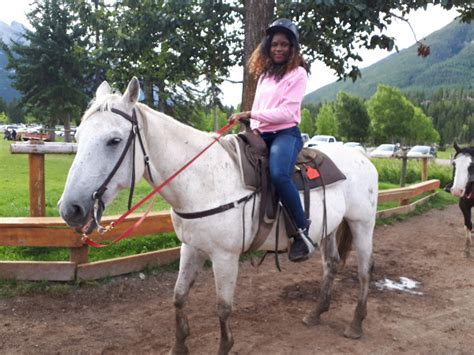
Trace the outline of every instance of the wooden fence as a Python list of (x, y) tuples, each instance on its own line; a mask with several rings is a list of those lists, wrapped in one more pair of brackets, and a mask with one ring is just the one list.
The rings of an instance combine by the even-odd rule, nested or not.
[[(0, 218), (0, 246), (51, 247), (61, 247), (70, 249), (70, 262), (40, 262), (8, 261), (0, 262), (0, 279), (67, 281), (96, 279), (140, 271), (147, 267), (165, 265), (179, 259), (179, 248), (174, 248), (107, 260), (89, 263), (87, 259), (88, 247), (82, 244), (80, 236), (67, 227), (59, 217), (24, 217), (20, 218)], [(414, 210), (416, 206), (427, 201), (435, 193), (440, 184), (439, 180), (431, 180), (408, 187), (381, 191), (378, 199), (379, 203), (394, 201), (399, 201), (401, 206), (378, 212), (377, 217), (385, 217), (407, 213)], [(135, 237), (164, 232), (172, 232), (173, 228), (169, 213), (165, 212), (154, 212), (137, 228)], [(132, 215), (114, 230), (104, 235), (93, 233), (90, 237), (100, 242), (113, 239), (138, 219), (139, 215)], [(410, 204), (410, 200), (426, 192), (432, 192), (428, 196)], [(107, 224), (119, 216), (112, 216), (103, 218), (103, 223)]]

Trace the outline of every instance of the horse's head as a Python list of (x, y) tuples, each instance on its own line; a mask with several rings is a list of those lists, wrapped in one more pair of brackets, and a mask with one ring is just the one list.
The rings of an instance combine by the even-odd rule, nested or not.
[(77, 232), (89, 233), (96, 227), (107, 204), (111, 202), (120, 190), (130, 186), (132, 182), (133, 163), (135, 167), (135, 176), (137, 181), (142, 177), (144, 170), (144, 162), (142, 150), (137, 146), (135, 150), (135, 160), (132, 156), (135, 134), (138, 130), (138, 126), (134, 128), (133, 119), (136, 123), (136, 106), (140, 89), (138, 79), (132, 78), (124, 95), (115, 94), (105, 80), (97, 89), (95, 98), (86, 112), (76, 133), (76, 138), (78, 145), (77, 153), (69, 171), (64, 191), (58, 205), (61, 216), (69, 226), (75, 228)]
[(453, 162), (454, 176), (453, 186), (451, 188), (451, 192), (454, 196), (461, 197), (466, 196), (467, 198), (471, 198), (474, 182), (474, 165), (473, 161), (474, 153), (474, 147), (465, 148), (461, 148), (454, 142), (454, 147), (456, 152), (454, 156)]

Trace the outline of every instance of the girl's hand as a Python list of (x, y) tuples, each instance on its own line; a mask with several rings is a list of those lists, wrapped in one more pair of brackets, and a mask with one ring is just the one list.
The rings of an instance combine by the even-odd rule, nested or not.
[(230, 122), (239, 121), (243, 119), (247, 119), (251, 118), (251, 111), (245, 111), (241, 112), (232, 114), (228, 120)]

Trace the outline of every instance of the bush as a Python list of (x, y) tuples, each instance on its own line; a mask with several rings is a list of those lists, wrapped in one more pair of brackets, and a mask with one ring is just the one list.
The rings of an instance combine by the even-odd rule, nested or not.
[[(379, 181), (395, 184), (400, 184), (400, 177), (402, 161), (399, 159), (371, 159), (379, 174)], [(452, 181), (452, 170), (451, 166), (435, 164), (430, 161), (427, 168), (428, 179), (439, 179), (442, 187)], [(415, 160), (409, 160), (407, 165), (406, 180), (406, 184), (413, 184), (421, 181), (421, 168), (422, 164), (421, 161)]]

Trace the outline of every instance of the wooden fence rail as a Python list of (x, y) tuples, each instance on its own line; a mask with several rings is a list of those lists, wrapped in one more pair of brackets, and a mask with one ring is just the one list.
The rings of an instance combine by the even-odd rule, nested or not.
[[(179, 248), (174, 248), (96, 262), (88, 263), (87, 258), (88, 248), (80, 241), (80, 236), (67, 227), (60, 217), (23, 217), (19, 218), (0, 218), (0, 246), (49, 247), (59, 247), (70, 248), (71, 252), (70, 262), (44, 262), (6, 261), (0, 262), (0, 279), (61, 281), (90, 280), (140, 271), (147, 267), (165, 265), (179, 259)], [(380, 191), (378, 199), (379, 203), (394, 201), (400, 201), (400, 207), (378, 212), (377, 217), (386, 217), (410, 212), (415, 209), (416, 205), (423, 203), (435, 193), (440, 184), (439, 180), (429, 180), (409, 187)], [(135, 232), (135, 237), (152, 234), (174, 231), (169, 212), (156, 212), (150, 214)], [(100, 242), (113, 239), (138, 219), (140, 215), (134, 214), (112, 231), (104, 235), (93, 233), (90, 237)], [(409, 205), (409, 200), (427, 192), (433, 192), (428, 196)], [(103, 217), (104, 224), (116, 219), (118, 216)]]

